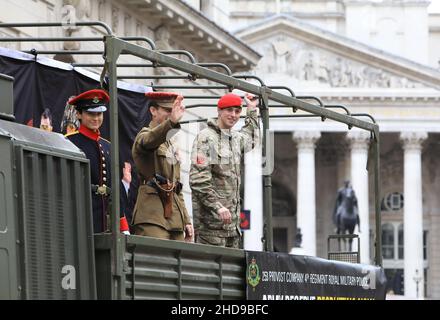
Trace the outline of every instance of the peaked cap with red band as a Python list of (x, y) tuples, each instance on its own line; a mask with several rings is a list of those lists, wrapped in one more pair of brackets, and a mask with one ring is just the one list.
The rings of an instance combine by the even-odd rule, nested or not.
[(97, 112), (105, 112), (110, 100), (109, 96), (106, 91), (99, 89), (94, 89), (82, 93), (68, 101), (68, 104), (73, 105), (78, 111)]
[(149, 92), (145, 93), (145, 96), (155, 102), (153, 105), (159, 106), (165, 108), (172, 108), (173, 104), (175, 100), (179, 94), (174, 92)]
[(218, 108), (221, 109), (233, 107), (241, 107), (242, 105), (242, 101), (241, 97), (237, 95), (232, 93), (228, 93), (220, 98), (217, 104)]

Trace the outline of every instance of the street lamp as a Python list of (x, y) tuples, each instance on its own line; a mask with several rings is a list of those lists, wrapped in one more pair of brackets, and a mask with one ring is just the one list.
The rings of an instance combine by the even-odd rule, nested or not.
[(415, 271), (415, 277), (414, 275), (413, 279), (416, 283), (416, 296), (418, 300), (419, 297), (419, 283), (422, 279), (422, 277), (423, 276), (419, 275), (419, 271), (417, 268)]

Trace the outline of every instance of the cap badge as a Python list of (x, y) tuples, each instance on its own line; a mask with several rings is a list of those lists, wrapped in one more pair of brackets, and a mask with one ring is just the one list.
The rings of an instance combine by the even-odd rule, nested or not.
[(92, 101), (93, 103), (98, 104), (100, 102), (99, 97), (94, 97)]

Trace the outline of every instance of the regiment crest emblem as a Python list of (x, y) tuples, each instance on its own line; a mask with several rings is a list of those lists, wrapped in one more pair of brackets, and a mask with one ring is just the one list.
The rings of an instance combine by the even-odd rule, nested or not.
[(247, 277), (248, 284), (253, 287), (253, 290), (255, 290), (255, 287), (259, 284), (260, 280), (261, 280), (259, 267), (257, 263), (255, 258), (253, 258), (252, 257), (251, 262), (248, 267), (247, 274), (248, 274)]

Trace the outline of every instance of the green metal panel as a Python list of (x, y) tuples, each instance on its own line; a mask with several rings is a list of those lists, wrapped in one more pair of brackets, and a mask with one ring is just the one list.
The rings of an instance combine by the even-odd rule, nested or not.
[(1, 99), (0, 108), (0, 114), (13, 115), (13, 78), (9, 76), (1, 74), (0, 75), (0, 95)]
[[(101, 248), (101, 249), (95, 247), (95, 254), (96, 270), (97, 292), (97, 298), (100, 300), (112, 300), (112, 265), (111, 254), (110, 250)], [(102, 235), (95, 235), (95, 244), (97, 236), (99, 240)]]
[(0, 136), (0, 166), (0, 300), (9, 299), (19, 299), (20, 297), (18, 273), (18, 269), (16, 243), (16, 220), (14, 212), (14, 207), (12, 183), (11, 146), (7, 137)]
[[(90, 199), (90, 191), (83, 185), (89, 185), (89, 167), (87, 162), (74, 161), (27, 147), (16, 145), (16, 153), (19, 166), (18, 178), (21, 182), (18, 201), (23, 209), (20, 216), (23, 222), (23, 232), (25, 264), (24, 271), (26, 277), (25, 294), (27, 299), (93, 299), (95, 295), (94, 265)], [(67, 289), (62, 287), (63, 278), (67, 275), (65, 270), (66, 266), (75, 272), (75, 289)], [(54, 177), (63, 177), (55, 180)]]
[(370, 141), (370, 147), (372, 151), (372, 155), (370, 156), (374, 162), (374, 169), (375, 207), (376, 232), (375, 237), (375, 264), (379, 266), (383, 266), (382, 255), (382, 238), (381, 205), (380, 200), (381, 202), (380, 175), (380, 135), (377, 129)]
[[(22, 291), (20, 298), (27, 299), (96, 299), (96, 293), (91, 200), (89, 162), (76, 146), (59, 134), (51, 133), (6, 121), (0, 121), (0, 138), (10, 148), (2, 153), (2, 157), (14, 169), (9, 187), (16, 196), (8, 195), (7, 203), (14, 203), (15, 209), (11, 215), (17, 219), (17, 226), (15, 230), (16, 238), (21, 242), (13, 248), (19, 260), (15, 268)], [(70, 284), (70, 288), (65, 287)]]
[[(125, 292), (121, 293), (122, 298), (129, 299), (245, 299), (246, 295), (245, 288), (245, 254), (242, 250), (214, 247), (205, 245), (172, 241), (136, 236), (127, 236), (125, 243), (124, 262)], [(104, 272), (107, 278), (100, 278), (98, 282), (98, 292), (105, 292), (111, 278), (110, 265), (111, 235), (95, 235), (95, 244), (96, 256), (107, 257), (97, 261), (97, 269)], [(107, 294), (106, 299), (110, 298)]]

